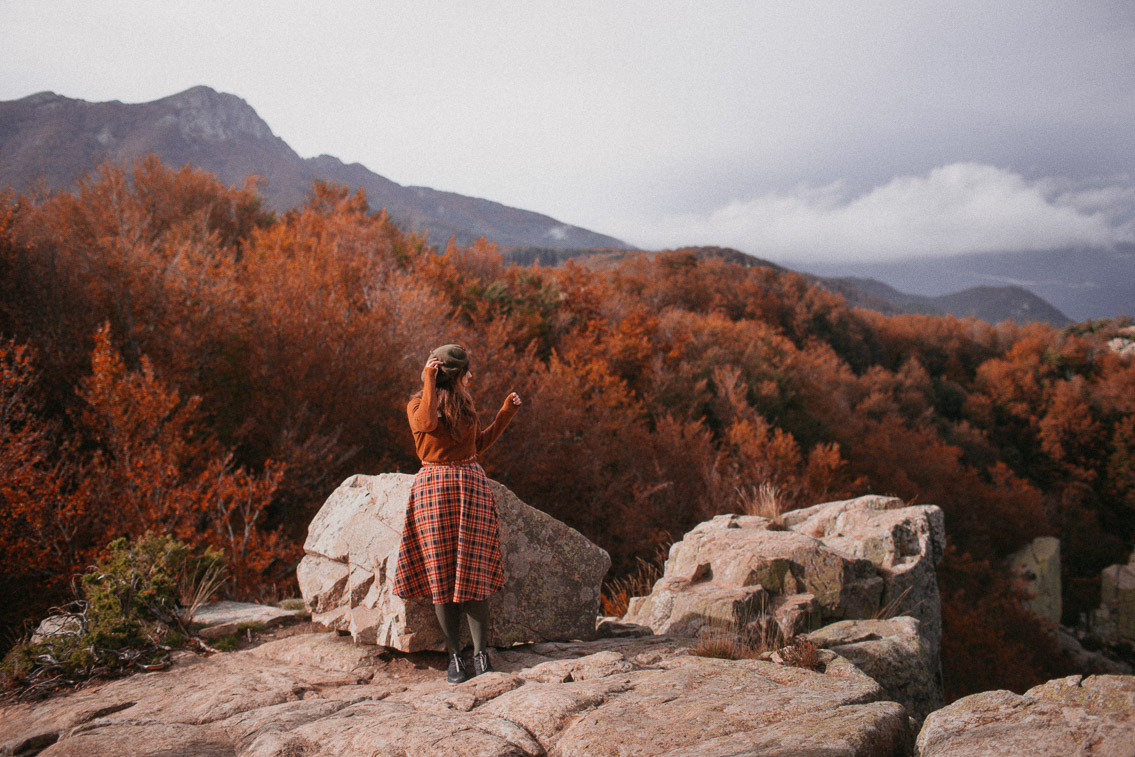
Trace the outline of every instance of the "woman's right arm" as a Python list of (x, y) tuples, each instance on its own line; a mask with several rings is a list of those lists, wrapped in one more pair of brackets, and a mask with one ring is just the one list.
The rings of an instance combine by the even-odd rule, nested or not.
[(438, 414), (436, 384), (436, 373), (442, 362), (432, 357), (426, 364), (422, 372), (423, 386), (422, 396), (411, 400), (407, 408), (409, 420), (412, 431), (419, 432), (431, 432), (438, 426)]
[(512, 392), (508, 396), (493, 421), (488, 427), (481, 429), (478, 435), (476, 447), (477, 454), (481, 453), (493, 444), (512, 420), (522, 403), (518, 393)]

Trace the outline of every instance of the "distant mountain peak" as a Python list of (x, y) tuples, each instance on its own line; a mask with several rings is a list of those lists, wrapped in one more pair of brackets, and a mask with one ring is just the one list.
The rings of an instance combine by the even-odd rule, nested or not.
[(172, 109), (172, 113), (162, 120), (167, 123), (175, 123), (183, 137), (211, 142), (232, 141), (244, 136), (260, 139), (267, 139), (275, 137), (270, 128), (247, 102), (235, 95), (216, 91), (206, 86), (200, 85), (154, 102)]
[(42, 91), (27, 96), (17, 101), (31, 105), (40, 105), (55, 102), (62, 99), (66, 99), (54, 92), (48, 91)]
[(213, 173), (226, 184), (240, 185), (251, 175), (260, 177), (267, 206), (282, 211), (303, 203), (314, 178), (365, 190), (369, 207), (384, 210), (406, 231), (426, 233), (433, 244), (443, 245), (452, 237), (464, 247), (483, 237), (501, 245), (535, 245), (558, 248), (629, 247), (620, 240), (567, 224), (542, 214), (483, 199), (420, 187), (404, 187), (356, 163), (346, 164), (331, 155), (303, 159), (279, 137), (244, 99), (203, 85), (148, 103), (90, 102), (42, 92), (14, 101), (0, 102), (0, 188), (9, 185), (22, 192), (37, 185), (64, 190), (103, 161), (127, 162), (151, 153), (173, 168), (191, 164)]
[(1065, 314), (1031, 291), (1017, 286), (990, 287), (984, 286), (973, 287), (949, 294), (932, 297), (905, 293), (873, 278), (855, 277), (823, 278), (813, 277), (821, 286), (843, 296), (849, 305), (877, 310), (889, 314), (899, 312), (933, 314), (950, 314), (960, 318), (972, 316), (991, 323), (1011, 320), (1020, 323), (1040, 321), (1059, 327), (1068, 326), (1072, 321)]

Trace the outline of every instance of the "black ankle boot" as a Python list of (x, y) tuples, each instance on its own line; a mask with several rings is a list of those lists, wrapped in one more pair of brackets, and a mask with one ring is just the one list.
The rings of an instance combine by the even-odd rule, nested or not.
[(493, 669), (490, 662), (486, 651), (482, 651), (473, 655), (473, 660), (474, 676), (480, 675), (487, 672), (492, 672)]
[(451, 653), (448, 655), (449, 661), (447, 675), (447, 681), (451, 684), (458, 684), (464, 682), (468, 679), (465, 663), (460, 653)]

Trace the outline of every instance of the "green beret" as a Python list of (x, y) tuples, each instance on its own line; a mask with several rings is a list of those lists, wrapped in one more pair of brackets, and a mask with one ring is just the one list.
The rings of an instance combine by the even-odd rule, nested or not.
[(459, 344), (448, 344), (435, 349), (430, 353), (430, 357), (440, 360), (442, 364), (439, 368), (439, 378), (443, 378), (447, 382), (451, 382), (468, 368), (469, 360), (467, 353)]

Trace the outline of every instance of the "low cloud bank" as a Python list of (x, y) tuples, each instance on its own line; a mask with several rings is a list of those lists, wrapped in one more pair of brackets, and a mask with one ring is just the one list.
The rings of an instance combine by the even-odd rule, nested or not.
[(902, 176), (859, 195), (851, 195), (841, 183), (819, 188), (802, 187), (790, 192), (775, 192), (744, 201), (734, 201), (707, 214), (672, 216), (640, 227), (642, 233), (629, 234), (640, 246), (655, 248), (697, 244), (727, 246), (779, 261), (887, 260), (980, 252), (1042, 250), (1084, 245), (1108, 247), (1121, 242), (1135, 242), (1135, 185), (1125, 181), (1088, 185), (1056, 179), (1030, 180), (1008, 170), (976, 163), (957, 163), (937, 168), (922, 176)]

